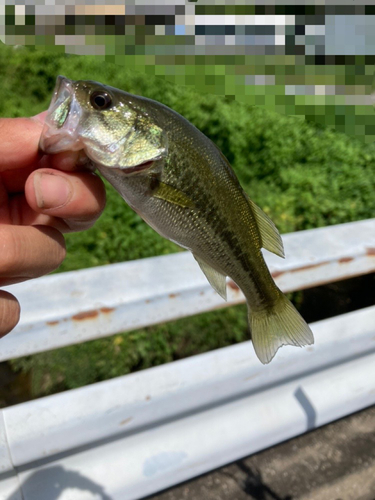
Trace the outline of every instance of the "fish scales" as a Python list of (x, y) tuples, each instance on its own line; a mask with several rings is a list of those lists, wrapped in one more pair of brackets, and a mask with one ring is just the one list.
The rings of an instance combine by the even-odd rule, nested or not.
[(250, 328), (255, 352), (263, 364), (271, 361), (279, 347), (286, 344), (300, 346), (313, 343), (312, 332), (294, 307), (276, 286), (261, 253), (262, 246), (283, 257), (282, 239), (272, 221), (248, 198), (227, 160), (214, 143), (183, 117), (163, 104), (94, 82), (74, 81), (59, 76), (46, 120), (40, 143), (41, 149), (49, 154), (71, 149), (76, 150), (83, 149), (90, 160), (136, 212), (162, 236), (191, 251), (211, 284), (222, 297), (226, 298), (226, 277), (230, 276), (243, 292), (248, 303)]
[[(194, 209), (173, 206), (164, 200), (150, 197), (147, 208), (142, 206), (144, 214), (148, 214), (147, 219), (152, 226), (156, 226), (157, 221), (163, 220), (163, 225), (158, 226), (162, 235), (193, 251), (196, 256), (204, 258), (207, 262), (218, 270), (231, 276), (249, 294), (256, 294), (256, 287), (252, 290), (247, 279), (241, 279), (241, 274), (247, 277), (251, 267), (248, 253), (242, 250), (244, 242), (235, 233), (237, 220), (233, 221), (233, 229), (230, 229), (230, 220), (226, 217), (227, 211), (222, 211), (220, 205), (215, 204), (211, 197), (205, 194), (205, 182), (195, 181), (185, 185), (185, 193), (195, 201)], [(147, 179), (138, 179), (144, 185), (144, 191), (147, 191)], [(167, 176), (166, 182), (174, 185), (172, 176)], [(253, 232), (257, 236), (256, 225)], [(263, 289), (259, 288), (260, 294)], [(228, 202), (232, 202), (229, 197)]]
[[(189, 123), (193, 131), (188, 135), (183, 127), (175, 126), (176, 114), (167, 109), (165, 115), (159, 108), (154, 117), (158, 124), (168, 132), (169, 144), (173, 144), (161, 175), (163, 181), (184, 191), (194, 202), (194, 209), (188, 212), (184, 209), (176, 211), (176, 207), (167, 202), (154, 198), (155, 205), (151, 211), (155, 220), (169, 220), (168, 212), (173, 211), (176, 217), (165, 232), (163, 236), (178, 242), (224, 274), (230, 276), (244, 292), (245, 296), (252, 298), (253, 309), (278, 298), (278, 292), (269, 273), (260, 250), (261, 244), (259, 231), (252, 211), (238, 181), (226, 160), (215, 145)], [(183, 228), (179, 235), (175, 234), (177, 228)], [(258, 268), (266, 275), (259, 276)], [(228, 211), (228, 206), (234, 207)], [(166, 219), (162, 211), (165, 210)]]

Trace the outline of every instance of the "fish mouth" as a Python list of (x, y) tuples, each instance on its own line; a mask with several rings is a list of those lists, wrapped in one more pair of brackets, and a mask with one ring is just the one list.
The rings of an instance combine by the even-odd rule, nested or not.
[(135, 166), (119, 168), (123, 173), (128, 174), (138, 173), (150, 169), (158, 159), (157, 157), (156, 159), (150, 160)]
[(78, 134), (78, 127), (82, 114), (82, 110), (79, 104), (76, 100), (72, 81), (62, 76), (58, 76), (55, 87), (52, 99), (48, 109), (39, 144), (40, 150), (47, 154), (52, 154), (68, 150), (78, 150), (83, 149), (83, 145), (79, 139)]
[(150, 160), (140, 164), (130, 167), (107, 167), (104, 165), (96, 165), (99, 171), (106, 177), (106, 172), (109, 173), (109, 172), (113, 174), (115, 172), (120, 175), (120, 177), (126, 176), (124, 177), (130, 176), (149, 171), (153, 167), (157, 161), (157, 159), (153, 160)]

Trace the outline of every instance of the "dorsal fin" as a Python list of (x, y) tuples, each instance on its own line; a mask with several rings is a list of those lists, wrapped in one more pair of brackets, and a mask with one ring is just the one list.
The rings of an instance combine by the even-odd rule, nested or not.
[(285, 258), (283, 243), (280, 235), (278, 230), (273, 222), (268, 215), (267, 215), (247, 196), (248, 200), (257, 222), (261, 237), (262, 243), (262, 247), (275, 254), (283, 258)]
[(226, 276), (217, 271), (209, 265), (199, 258), (193, 254), (194, 257), (198, 263), (202, 271), (205, 275), (207, 279), (216, 292), (225, 300), (227, 300), (226, 281)]

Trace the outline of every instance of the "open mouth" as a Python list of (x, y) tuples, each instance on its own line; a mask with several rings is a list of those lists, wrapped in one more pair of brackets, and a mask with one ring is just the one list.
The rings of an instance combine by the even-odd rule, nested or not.
[(49, 107), (41, 137), (39, 147), (45, 153), (50, 154), (70, 150), (78, 150), (84, 148), (78, 138), (78, 126), (82, 112), (80, 107), (74, 97), (74, 90), (71, 81), (59, 75), (57, 79), (52, 100)]
[(51, 121), (53, 120), (54, 125), (59, 129), (63, 126), (68, 116), (70, 109), (72, 100), (72, 96), (70, 94), (66, 95), (67, 92), (65, 88), (63, 94), (61, 97), (61, 102), (55, 109), (51, 117)]
[(57, 79), (53, 95), (48, 111), (48, 117), (51, 126), (54, 126), (59, 129), (63, 126), (68, 116), (70, 109), (72, 101), (73, 91), (71, 83), (69, 80), (61, 76), (58, 76)]

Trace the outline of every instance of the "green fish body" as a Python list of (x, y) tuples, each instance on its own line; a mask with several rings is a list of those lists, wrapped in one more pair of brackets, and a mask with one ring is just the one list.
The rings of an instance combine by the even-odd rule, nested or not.
[(214, 143), (183, 117), (163, 104), (90, 81), (72, 81), (59, 76), (40, 142), (41, 149), (48, 154), (62, 151), (83, 149), (90, 160), (121, 195), (133, 210), (162, 236), (191, 251), (213, 288), (226, 300), (226, 276), (230, 277), (241, 289), (248, 304), (251, 335), (256, 354), (262, 363), (268, 363), (283, 344), (301, 346), (314, 343), (312, 332), (294, 307), (274, 283), (261, 252), (262, 247), (280, 256), (284, 257), (282, 240), (271, 219), (247, 197), (227, 160)]

